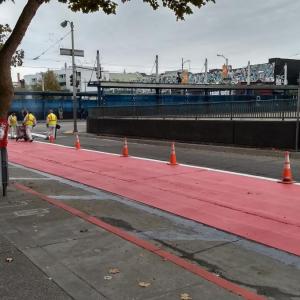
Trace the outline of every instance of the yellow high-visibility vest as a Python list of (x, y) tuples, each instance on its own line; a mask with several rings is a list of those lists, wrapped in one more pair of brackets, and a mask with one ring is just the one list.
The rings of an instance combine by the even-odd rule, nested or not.
[(24, 125), (27, 126), (31, 126), (35, 125), (36, 122), (35, 117), (33, 114), (29, 113), (25, 116)]
[(8, 122), (10, 126), (16, 126), (17, 124), (17, 116), (10, 115), (8, 119)]
[(50, 126), (56, 126), (57, 122), (57, 117), (54, 113), (50, 113), (49, 115), (48, 113), (47, 120), (47, 124)]

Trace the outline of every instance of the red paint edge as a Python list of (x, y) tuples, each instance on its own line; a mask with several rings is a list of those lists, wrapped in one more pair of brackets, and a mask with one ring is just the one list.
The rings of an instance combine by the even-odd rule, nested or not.
[(235, 284), (225, 279), (218, 277), (214, 274), (171, 253), (147, 241), (130, 234), (97, 218), (77, 209), (59, 201), (49, 197), (23, 185), (18, 183), (14, 183), (14, 186), (18, 189), (36, 196), (45, 201), (68, 212), (73, 215), (78, 217), (103, 229), (118, 236), (123, 239), (138, 246), (163, 258), (175, 264), (200, 277), (224, 289), (242, 297), (248, 300), (265, 300), (268, 299)]

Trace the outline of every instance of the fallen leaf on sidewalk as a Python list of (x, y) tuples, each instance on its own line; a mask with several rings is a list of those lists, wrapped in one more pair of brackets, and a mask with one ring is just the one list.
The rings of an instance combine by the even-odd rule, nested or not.
[(184, 293), (182, 294), (181, 295), (180, 300), (192, 300), (192, 298), (188, 295), (190, 294)]
[(120, 270), (117, 268), (112, 268), (109, 270), (109, 274), (115, 274), (120, 273)]
[(150, 286), (151, 284), (152, 283), (144, 282), (139, 282), (139, 286), (142, 287), (146, 288)]
[(112, 278), (112, 276), (104, 276), (104, 280), (111, 280)]
[(11, 263), (13, 260), (13, 258), (9, 257), (7, 259), (6, 257), (6, 262)]

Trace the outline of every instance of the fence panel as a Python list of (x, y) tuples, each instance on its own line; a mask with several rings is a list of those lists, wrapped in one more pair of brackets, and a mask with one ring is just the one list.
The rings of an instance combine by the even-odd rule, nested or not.
[(152, 118), (211, 118), (234, 119), (292, 119), (296, 118), (297, 103), (297, 99), (273, 99), (271, 100), (234, 101), (232, 101), (197, 103), (175, 104), (167, 104), (123, 106), (107, 106), (91, 108), (88, 115), (92, 118), (119, 117)]

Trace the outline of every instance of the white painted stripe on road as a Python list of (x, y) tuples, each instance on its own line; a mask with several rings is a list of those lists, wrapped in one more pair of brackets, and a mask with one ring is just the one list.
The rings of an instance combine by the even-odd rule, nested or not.
[(47, 136), (47, 135), (40, 134), (36, 133), (32, 133), (32, 136), (40, 137), (45, 139)]
[[(268, 177), (254, 175), (243, 173), (230, 171), (211, 168), (204, 167), (188, 164), (177, 164), (179, 165), (191, 168), (199, 169), (204, 170), (217, 172), (227, 174), (237, 175), (246, 177), (259, 179), (266, 180), (274, 182), (277, 182), (279, 179)], [(129, 157), (136, 159), (161, 163), (165, 164), (169, 162), (168, 161), (146, 158), (142, 157), (130, 156)], [(84, 151), (98, 153), (105, 154), (113, 156), (121, 156), (121, 154), (118, 154), (106, 152), (95, 150), (86, 149), (82, 148), (81, 150), (76, 150), (79, 151)], [(62, 145), (60, 144), (55, 144), (55, 146), (74, 149), (74, 147)], [(41, 143), (49, 145), (49, 143), (42, 142), (38, 142), (36, 143)], [(300, 183), (294, 183), (294, 185), (300, 185)], [(172, 166), (170, 167), (175, 167), (173, 166)]]
[(8, 179), (13, 180), (38, 180), (36, 181), (43, 180), (53, 180), (50, 178), (46, 178), (30, 177), (11, 177)]
[(103, 200), (104, 197), (103, 196), (91, 195), (73, 196), (71, 195), (48, 195), (48, 197), (53, 198), (59, 200)]

